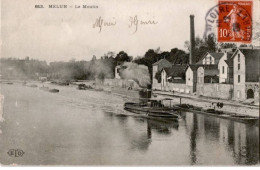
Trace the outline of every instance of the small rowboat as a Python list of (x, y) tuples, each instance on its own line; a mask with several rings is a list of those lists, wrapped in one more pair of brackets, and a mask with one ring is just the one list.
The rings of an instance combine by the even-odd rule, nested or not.
[(134, 103), (128, 102), (124, 104), (124, 109), (131, 112), (135, 113), (143, 117), (151, 118), (155, 118), (172, 119), (177, 119), (181, 118), (180, 115), (178, 115), (176, 110), (172, 108), (168, 107), (166, 107), (162, 104), (163, 100), (163, 99), (150, 99), (146, 102)]
[(213, 109), (206, 109), (208, 110), (203, 109), (200, 107), (196, 107), (191, 105), (183, 104), (181, 105), (177, 105), (173, 106), (174, 108), (179, 109), (181, 110), (190, 112), (195, 113), (207, 115), (220, 118), (226, 119), (243, 123), (255, 123), (259, 122), (259, 118), (251, 116), (245, 115), (240, 115), (233, 113), (231, 113), (220, 111)]

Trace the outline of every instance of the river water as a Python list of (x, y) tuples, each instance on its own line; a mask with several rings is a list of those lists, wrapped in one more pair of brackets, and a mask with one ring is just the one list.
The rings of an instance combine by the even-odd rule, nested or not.
[[(0, 127), (2, 132), (0, 136), (0, 163), (6, 165), (14, 164), (21, 165), (166, 165), (253, 165), (258, 164), (259, 156), (259, 129), (256, 125), (251, 125), (190, 113), (182, 113), (184, 119), (177, 122), (164, 122), (156, 120), (149, 120), (139, 117), (134, 116), (134, 114), (123, 110), (123, 105), (129, 98), (103, 92), (91, 91), (82, 91), (78, 90), (74, 87), (67, 87), (55, 86), (60, 89), (60, 93), (51, 93), (35, 88), (23, 86), (20, 84), (13, 84), (13, 85), (1, 84), (1, 94), (4, 95), (4, 101), (3, 116), (5, 121), (0, 123)], [(10, 149), (20, 149), (24, 151), (23, 157), (14, 157), (7, 154)]]

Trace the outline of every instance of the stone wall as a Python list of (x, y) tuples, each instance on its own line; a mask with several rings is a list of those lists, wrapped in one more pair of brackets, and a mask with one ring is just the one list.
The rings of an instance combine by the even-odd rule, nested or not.
[[(161, 90), (162, 86), (161, 88), (161, 83), (153, 82), (152, 89), (155, 90)], [(157, 80), (156, 79), (156, 81), (157, 81)]]
[(219, 83), (213, 84), (207, 83), (203, 84), (199, 84), (198, 82), (197, 87), (197, 95), (205, 96), (208, 97), (224, 99), (232, 99), (233, 93), (233, 85), (229, 84), (217, 84)]
[(191, 91), (189, 87), (185, 85), (187, 84), (184, 83), (168, 83), (168, 89), (167, 87), (166, 91), (172, 91), (184, 93), (190, 93), (190, 91)]
[(134, 89), (138, 89), (139, 87), (139, 86), (136, 82), (132, 80), (120, 79), (104, 79), (103, 84), (103, 85), (110, 86), (118, 87), (127, 88), (132, 87)]

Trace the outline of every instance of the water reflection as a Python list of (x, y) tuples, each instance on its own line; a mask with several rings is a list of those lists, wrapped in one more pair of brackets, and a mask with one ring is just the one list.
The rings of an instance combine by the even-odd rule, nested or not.
[(172, 129), (178, 130), (178, 122), (174, 121), (157, 120), (138, 118), (140, 117), (135, 117), (134, 120), (136, 123), (145, 124), (146, 124), (146, 132), (141, 134), (141, 135), (134, 136), (131, 140), (131, 149), (133, 150), (138, 149), (144, 151), (148, 150), (149, 146), (152, 142), (152, 134), (155, 133), (163, 135), (170, 135), (172, 131)]
[[(196, 165), (213, 158), (216, 160), (210, 160), (210, 164), (217, 164), (218, 162), (224, 161), (224, 157), (221, 159), (221, 153), (224, 156), (232, 155), (233, 163), (242, 165), (249, 164), (258, 164), (259, 153), (258, 134), (259, 130), (257, 126), (240, 123), (202, 115), (190, 113), (182, 113), (185, 119), (181, 120), (180, 122), (151, 119), (147, 119), (139, 117), (131, 116), (130, 117), (124, 114), (114, 114), (111, 112), (106, 112), (106, 116), (112, 120), (113, 116), (122, 127), (126, 127), (130, 124), (136, 128), (136, 131), (132, 128), (123, 128), (123, 133), (129, 144), (130, 150), (146, 152), (153, 143), (153, 138), (154, 134), (171, 138), (180, 133), (187, 133), (189, 144), (189, 165)], [(177, 139), (171, 142), (179, 142)], [(220, 155), (213, 155), (217, 153)], [(212, 149), (215, 153), (211, 152)], [(180, 144), (184, 146), (186, 144)], [(179, 130), (181, 125), (181, 130)]]
[(192, 165), (196, 164), (197, 160), (196, 151), (197, 153), (196, 143), (197, 135), (198, 127), (198, 123), (197, 116), (193, 114), (192, 117), (192, 129), (190, 135), (190, 151), (191, 165)]
[(159, 120), (153, 120), (149, 119), (151, 120), (147, 120), (147, 129), (153, 130), (157, 133), (164, 135), (169, 135), (171, 134), (173, 129), (178, 130), (179, 125), (177, 121), (171, 120), (173, 121)]
[[(198, 158), (198, 153), (204, 151), (203, 145), (197, 148), (198, 138), (205, 140), (210, 143), (224, 144), (227, 152), (231, 152), (234, 160), (235, 164), (242, 164), (240, 165), (249, 164), (257, 164), (259, 161), (259, 129), (256, 125), (245, 124), (227, 120), (223, 120), (218, 118), (207, 117), (203, 115), (199, 115), (190, 113), (187, 113), (186, 120), (186, 130), (190, 132), (190, 159), (192, 165), (198, 163), (197, 156)], [(209, 151), (208, 155), (212, 154)]]

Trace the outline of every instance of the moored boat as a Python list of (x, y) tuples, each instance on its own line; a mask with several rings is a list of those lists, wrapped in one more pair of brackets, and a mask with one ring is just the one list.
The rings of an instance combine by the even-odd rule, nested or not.
[(54, 93), (58, 93), (60, 91), (57, 89), (50, 89), (49, 92)]
[(138, 103), (134, 103), (128, 102), (124, 104), (124, 109), (131, 112), (135, 113), (144, 117), (153, 118), (174, 119), (177, 119), (182, 118), (177, 114), (177, 110), (170, 107), (165, 107), (163, 104), (163, 100), (168, 100), (166, 99), (148, 99), (147, 101)]
[(204, 109), (200, 107), (196, 107), (191, 105), (185, 104), (181, 104), (183, 105), (177, 105), (173, 106), (174, 108), (184, 110), (182, 111), (186, 111), (194, 113), (202, 114), (210, 116), (218, 117), (219, 118), (226, 119), (243, 123), (255, 123), (259, 122), (259, 118), (251, 116), (245, 115), (239, 115), (235, 113), (226, 112), (213, 109)]

